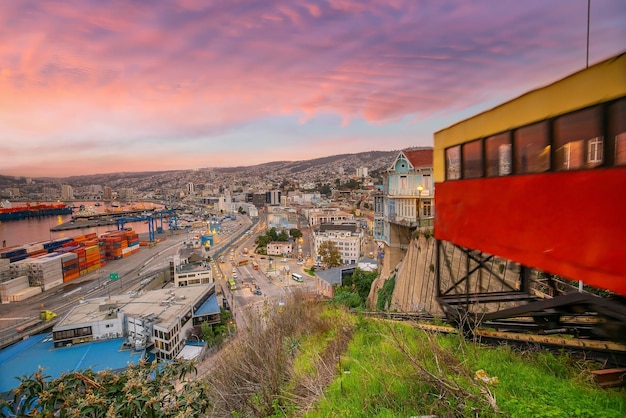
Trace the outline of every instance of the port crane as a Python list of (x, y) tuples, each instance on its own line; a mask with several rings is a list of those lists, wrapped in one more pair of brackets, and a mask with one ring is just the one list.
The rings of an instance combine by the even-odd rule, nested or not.
[(156, 212), (156, 216), (152, 213), (134, 217), (120, 217), (116, 218), (117, 229), (120, 230), (124, 229), (125, 223), (130, 222), (147, 221), (148, 225), (149, 241), (154, 243), (155, 239), (155, 231), (159, 233), (163, 233), (163, 215), (165, 212), (168, 216), (170, 230), (177, 230), (178, 228), (176, 210), (171, 208), (166, 208), (166, 209)]
[(155, 234), (156, 220), (151, 214), (146, 216), (136, 217), (122, 217), (116, 218), (116, 224), (118, 230), (123, 230), (126, 222), (147, 221), (148, 225), (149, 240), (151, 243), (155, 241)]

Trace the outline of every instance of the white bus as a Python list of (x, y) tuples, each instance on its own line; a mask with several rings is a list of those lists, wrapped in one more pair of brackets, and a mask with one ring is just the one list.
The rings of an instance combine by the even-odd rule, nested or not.
[(296, 273), (292, 273), (292, 279), (298, 282), (303, 282), (303, 278), (302, 275)]

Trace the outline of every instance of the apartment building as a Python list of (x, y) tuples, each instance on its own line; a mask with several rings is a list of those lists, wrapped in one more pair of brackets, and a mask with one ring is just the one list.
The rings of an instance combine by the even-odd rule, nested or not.
[(331, 224), (324, 224), (320, 225), (318, 230), (314, 232), (314, 242), (316, 255), (319, 251), (320, 244), (330, 240), (338, 250), (340, 255), (342, 264), (356, 264), (361, 256), (361, 250), (364, 236), (362, 228), (359, 228), (356, 222), (338, 222)]

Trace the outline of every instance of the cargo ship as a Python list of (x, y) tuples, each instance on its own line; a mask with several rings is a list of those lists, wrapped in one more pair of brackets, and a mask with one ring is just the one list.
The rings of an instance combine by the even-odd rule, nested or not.
[(40, 203), (33, 204), (27, 203), (23, 205), (12, 207), (8, 201), (4, 201), (0, 203), (0, 221), (7, 221), (38, 217), (62, 215), (72, 214), (72, 207), (69, 206), (63, 203), (48, 203), (44, 204)]

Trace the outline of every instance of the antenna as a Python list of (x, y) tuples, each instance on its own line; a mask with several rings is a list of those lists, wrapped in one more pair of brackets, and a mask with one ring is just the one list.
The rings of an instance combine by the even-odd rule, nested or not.
[(587, 17), (587, 35), (586, 56), (586, 68), (590, 67), (589, 66), (589, 48), (590, 28), (590, 4), (591, 0), (588, 0)]

